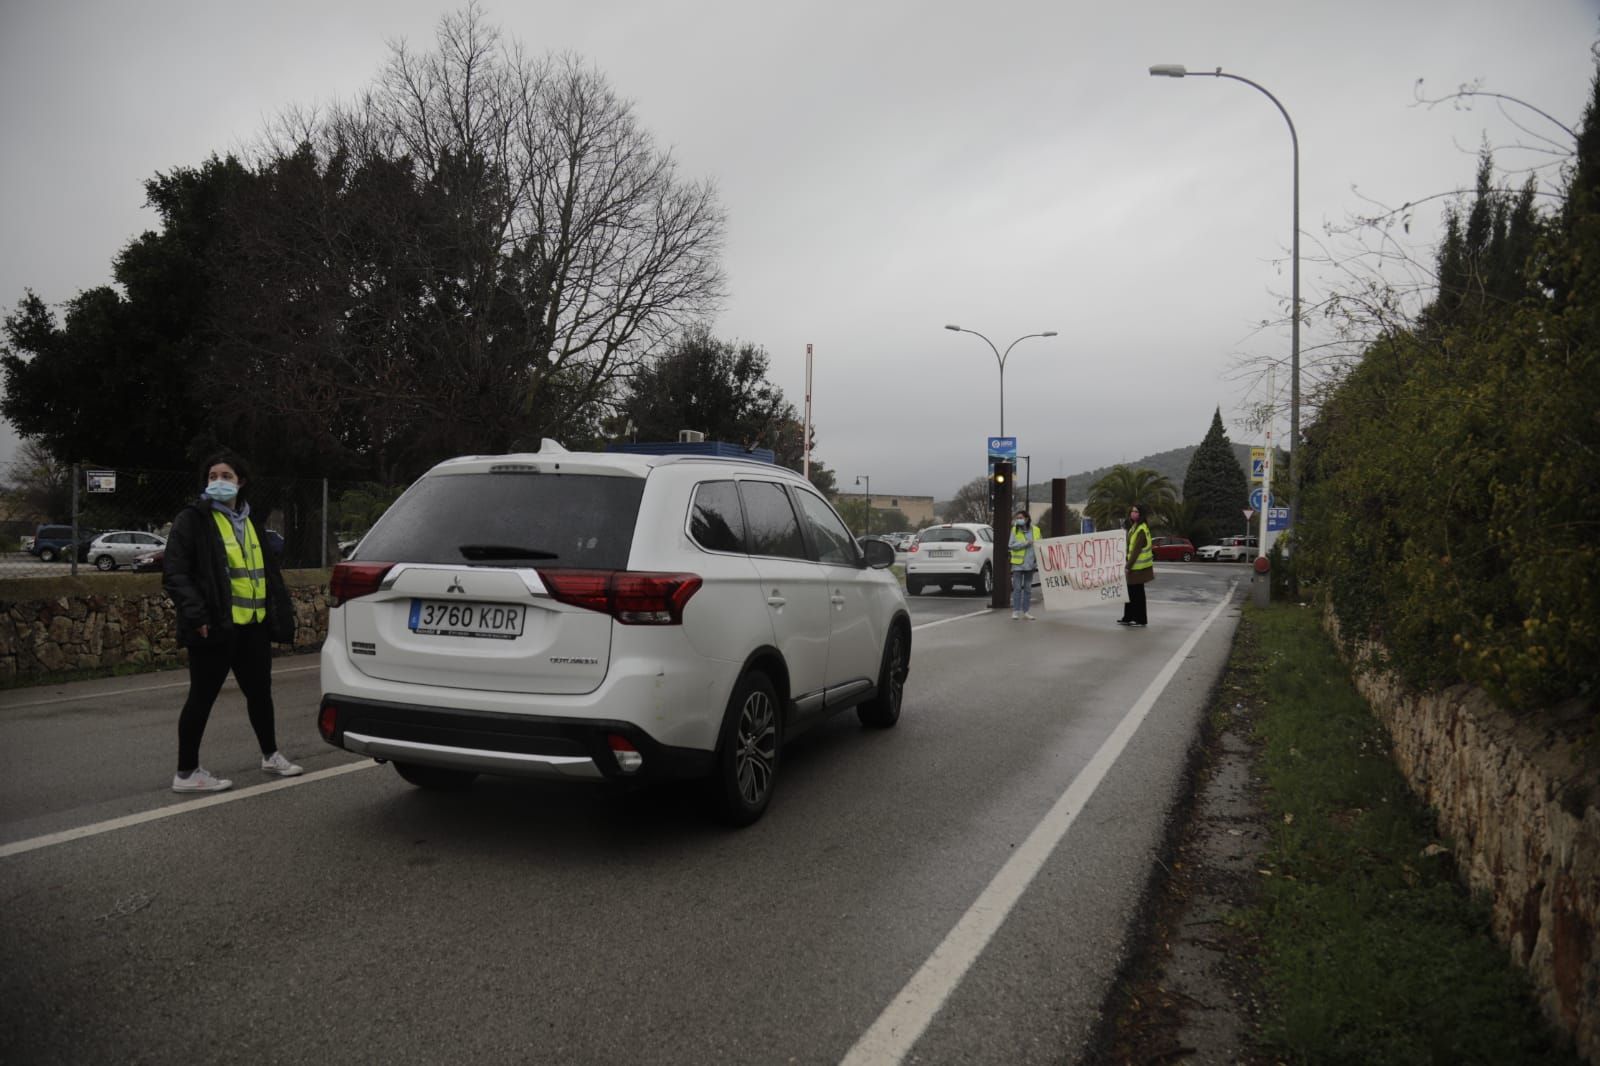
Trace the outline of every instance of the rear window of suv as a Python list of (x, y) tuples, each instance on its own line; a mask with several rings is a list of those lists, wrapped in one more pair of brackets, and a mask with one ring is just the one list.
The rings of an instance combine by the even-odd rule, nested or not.
[(920, 539), (923, 544), (938, 542), (972, 543), (975, 538), (973, 532), (962, 529), (930, 529), (925, 531), (920, 535)]
[[(626, 568), (645, 482), (639, 477), (515, 472), (435, 475), (417, 482), (397, 501), (364, 538), (353, 558), (368, 561), (574, 568), (617, 569)], [(484, 549), (512, 549), (504, 556)], [(471, 558), (462, 551), (463, 545), (473, 547)]]

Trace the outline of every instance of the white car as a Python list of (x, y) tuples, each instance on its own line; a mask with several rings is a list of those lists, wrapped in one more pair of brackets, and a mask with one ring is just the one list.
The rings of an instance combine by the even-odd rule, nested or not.
[(956, 585), (969, 586), (982, 595), (991, 595), (993, 588), (993, 533), (989, 525), (978, 523), (949, 523), (923, 529), (907, 554), (905, 564), (906, 590), (915, 596), (931, 585), (941, 591)]
[(99, 571), (110, 571), (125, 565), (134, 565), (141, 557), (165, 549), (166, 539), (151, 533), (136, 531), (114, 531), (99, 535), (90, 544), (84, 554), (85, 561), (92, 562)]
[(743, 826), (758, 819), (770, 801), (786, 742), (804, 729), (852, 706), (865, 727), (893, 727), (900, 714), (911, 644), (910, 619), (886, 543), (859, 544), (824, 498), (796, 472), (754, 460), (569, 452), (546, 440), (538, 453), (464, 457), (439, 464), (410, 487), (332, 574), (328, 634), (321, 655), (320, 733), (330, 744), (393, 763), (402, 778), (422, 788), (461, 788), (483, 773), (622, 784), (700, 777), (726, 821)]
[(1248, 561), (1257, 555), (1257, 537), (1234, 536), (1224, 539), (1221, 543), (1206, 545), (1198, 549), (1197, 556), (1201, 561)]

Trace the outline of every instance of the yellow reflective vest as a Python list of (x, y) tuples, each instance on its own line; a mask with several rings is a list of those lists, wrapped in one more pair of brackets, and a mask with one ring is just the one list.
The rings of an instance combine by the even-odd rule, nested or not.
[(1153, 545), (1147, 524), (1142, 521), (1129, 532), (1128, 549), (1130, 554), (1138, 537), (1142, 532), (1144, 539), (1144, 544), (1137, 557), (1133, 558), (1129, 564), (1129, 569), (1138, 570), (1153, 568), (1154, 561), (1153, 552)]
[(245, 543), (242, 547), (236, 538), (233, 525), (223, 513), (213, 509), (213, 516), (225, 547), (231, 594), (232, 621), (237, 625), (259, 622), (265, 619), (267, 599), (266, 570), (261, 547), (252, 522), (244, 520)]
[[(1012, 526), (1009, 543), (1010, 551), (1010, 563), (1012, 567), (1020, 566), (1024, 561), (1028, 542), (1025, 535)], [(1036, 525), (1031, 527), (1032, 540), (1036, 543), (1040, 538), (1040, 530)]]

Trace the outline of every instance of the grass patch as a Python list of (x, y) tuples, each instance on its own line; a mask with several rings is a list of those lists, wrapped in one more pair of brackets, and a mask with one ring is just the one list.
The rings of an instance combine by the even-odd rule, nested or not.
[(1387, 739), (1310, 610), (1282, 605), (1247, 612), (1235, 671), (1253, 703), (1273, 839), (1264, 858), (1263, 895), (1249, 918), (1262, 943), (1262, 979), (1267, 1001), (1262, 1037), (1266, 1045), (1290, 1062), (1310, 1064), (1577, 1064), (1536, 1009), (1528, 980), (1490, 935), (1487, 913), (1456, 881), (1450, 852), (1437, 850), (1434, 818), (1412, 795), (1390, 758)]

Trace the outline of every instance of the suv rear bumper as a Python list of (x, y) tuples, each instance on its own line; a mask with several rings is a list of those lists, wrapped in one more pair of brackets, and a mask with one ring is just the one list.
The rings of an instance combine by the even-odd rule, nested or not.
[[(630, 783), (702, 777), (711, 771), (715, 752), (663, 745), (633, 724), (615, 720), (562, 718), (419, 706), (324, 694), (320, 705), (319, 727), (326, 725), (328, 708), (333, 708), (332, 732), (323, 731), (324, 739), (334, 746), (383, 760), (550, 780)], [(638, 770), (623, 772), (608, 741), (613, 735), (626, 739), (643, 759)]]

